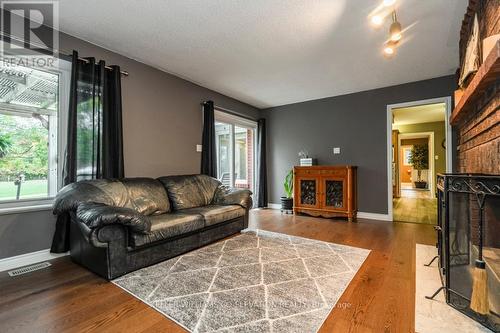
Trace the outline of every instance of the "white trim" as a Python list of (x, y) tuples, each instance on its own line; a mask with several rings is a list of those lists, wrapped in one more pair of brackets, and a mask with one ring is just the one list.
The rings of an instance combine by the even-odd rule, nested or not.
[(14, 214), (26, 212), (48, 210), (52, 209), (54, 198), (49, 198), (45, 199), (43, 198), (41, 199), (27, 199), (22, 201), (16, 202), (6, 202), (0, 204), (0, 215)]
[(392, 221), (389, 216), (388, 214), (373, 213), (367, 212), (357, 212), (357, 217), (360, 218), (373, 220), (388, 221)]
[(393, 212), (392, 169), (392, 109), (406, 107), (430, 104), (445, 103), (446, 107), (445, 125), (446, 131), (446, 172), (452, 172), (452, 156), (451, 127), (449, 120), (451, 113), (451, 96), (446, 97), (442, 97), (416, 101), (393, 104), (388, 104), (386, 110), (386, 127), (387, 155), (386, 153), (387, 165), (386, 171), (387, 179), (387, 194), (388, 212), (389, 220), (393, 222)]
[[(401, 139), (428, 138), (429, 142), (428, 152), (429, 166), (430, 176), (428, 177), (429, 189), (431, 193), (431, 198), (435, 198), (434, 184), (434, 180), (436, 176), (435, 169), (434, 140), (434, 132), (417, 132), (413, 133), (404, 133), (398, 134), (398, 148), (401, 148)], [(402, 179), (399, 179), (400, 184)], [(400, 163), (397, 160), (396, 163)], [(399, 151), (398, 154), (399, 157)]]
[[(253, 142), (251, 143), (253, 145), (253, 153), (252, 178), (251, 182), (252, 186), (251, 191), (255, 192), (257, 176), (257, 163), (256, 165), (257, 157), (257, 122), (225, 111), (221, 108), (215, 107), (214, 116), (216, 122), (220, 122), (228, 125), (229, 127), (230, 144), (229, 161), (230, 186), (235, 188), (235, 165), (236, 161), (235, 156), (236, 152), (235, 137), (235, 127), (243, 128), (252, 131)], [(220, 147), (218, 139), (216, 137), (217, 167), (218, 175), (220, 168), (220, 161), (218, 156)], [(247, 142), (247, 147), (250, 143), (251, 142)]]
[[(372, 213), (366, 212), (357, 212), (357, 217), (359, 218), (375, 220), (387, 221), (391, 221), (393, 220), (389, 219), (389, 215), (387, 214)], [(281, 208), (281, 204), (273, 203), (268, 203), (268, 204), (267, 208), (272, 209), (280, 210)]]
[[(32, 199), (28, 198), (19, 200), (6, 200), (0, 202), (0, 215), (45, 210), (50, 209), (52, 205), (53, 199), (57, 193), (63, 186), (62, 176), (67, 137), (67, 116), (69, 104), (69, 90), (71, 75), (71, 62), (63, 59), (58, 59), (57, 64), (57, 68), (48, 68), (30, 67), (38, 70), (58, 75), (58, 110), (53, 112), (45, 110), (48, 115), (49, 126), (48, 135), (49, 146), (48, 149), (48, 176), (47, 180), (48, 186), (48, 192), (46, 197)], [(32, 108), (19, 105), (20, 114), (25, 113)], [(8, 112), (13, 113), (18, 106), (11, 105), (12, 109)]]
[(273, 203), (268, 203), (268, 206), (266, 206), (270, 209), (281, 209), (281, 204)]
[(11, 257), (0, 259), (0, 271), (4, 271), (33, 264), (40, 262), (54, 259), (60, 257), (65, 256), (69, 254), (69, 252), (63, 253), (58, 254), (50, 253), (50, 249), (47, 249), (38, 251)]
[(225, 123), (233, 124), (242, 127), (256, 129), (257, 127), (257, 122), (249, 119), (220, 110), (215, 107), (214, 114), (215, 120), (218, 121)]

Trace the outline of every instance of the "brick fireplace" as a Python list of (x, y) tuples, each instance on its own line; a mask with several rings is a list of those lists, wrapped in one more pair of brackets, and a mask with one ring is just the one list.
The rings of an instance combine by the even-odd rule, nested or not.
[[(500, 181), (500, 41), (492, 42), (500, 32), (500, 1), (470, 0), (460, 33), (460, 65), (464, 66), (464, 58), (470, 55), (470, 47), (475, 17), (477, 21), (479, 41), (477, 49), (478, 59), (477, 70), (463, 81), (462, 86), (455, 92), (455, 105), (450, 121), (457, 136), (457, 174), (444, 176), (439, 179), (440, 184), (440, 224), (442, 231), (439, 245), (448, 303), (493, 330), (500, 330), (500, 277)], [(484, 315), (471, 310), (470, 304), (472, 285), (472, 273), (479, 249), (483, 250), (488, 276), (490, 310)], [(487, 193), (483, 208), (477, 202)], [(459, 68), (457, 76), (462, 72)]]

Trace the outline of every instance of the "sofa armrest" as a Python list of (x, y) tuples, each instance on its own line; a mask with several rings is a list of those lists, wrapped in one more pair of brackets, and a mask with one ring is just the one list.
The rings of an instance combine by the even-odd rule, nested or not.
[(142, 233), (148, 233), (151, 229), (151, 222), (149, 217), (139, 213), (132, 209), (128, 208), (111, 206), (99, 203), (86, 202), (88, 203), (82, 203), (77, 207), (76, 214), (77, 219), (83, 223), (91, 229), (95, 229), (112, 224), (120, 224), (129, 227), (132, 231)]
[(220, 186), (217, 190), (214, 200), (214, 204), (223, 205), (239, 205), (248, 210), (252, 208), (253, 204), (252, 197), (251, 198), (252, 193), (250, 190), (246, 189), (228, 188), (224, 186)]

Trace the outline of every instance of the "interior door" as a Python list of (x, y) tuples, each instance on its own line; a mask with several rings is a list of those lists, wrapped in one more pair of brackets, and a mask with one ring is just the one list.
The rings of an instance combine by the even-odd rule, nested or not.
[(336, 177), (332, 176), (322, 177), (321, 180), (320, 199), (321, 197), (321, 208), (329, 210), (347, 210), (347, 191), (346, 182), (345, 178)]

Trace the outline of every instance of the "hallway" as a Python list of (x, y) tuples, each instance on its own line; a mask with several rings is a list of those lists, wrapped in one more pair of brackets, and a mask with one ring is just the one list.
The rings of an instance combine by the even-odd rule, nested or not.
[(437, 224), (437, 199), (432, 197), (430, 191), (413, 189), (402, 184), (401, 193), (401, 198), (393, 198), (393, 210), (394, 208), (393, 217), (394, 221), (427, 224)]

